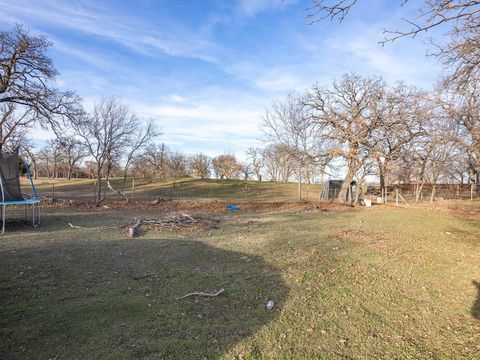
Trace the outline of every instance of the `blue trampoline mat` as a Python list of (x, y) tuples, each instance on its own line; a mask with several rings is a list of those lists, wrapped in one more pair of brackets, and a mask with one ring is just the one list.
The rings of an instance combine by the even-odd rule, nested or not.
[(24, 200), (13, 201), (9, 201), (1, 202), (0, 200), (0, 205), (31, 205), (40, 203), (40, 200), (31, 199), (28, 199)]

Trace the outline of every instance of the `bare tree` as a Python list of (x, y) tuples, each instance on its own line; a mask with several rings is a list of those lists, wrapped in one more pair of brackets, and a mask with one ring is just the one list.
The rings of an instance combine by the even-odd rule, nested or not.
[(264, 161), (262, 153), (262, 149), (261, 149), (257, 147), (251, 147), (247, 149), (246, 153), (252, 167), (253, 172), (255, 175), (258, 181), (262, 182), (262, 171), (264, 167)]
[(65, 163), (66, 167), (66, 176), (69, 181), (75, 168), (75, 167), (79, 165), (80, 161), (84, 159), (87, 155), (87, 150), (79, 139), (74, 136), (69, 135), (65, 135), (60, 138), (58, 138), (57, 143), (60, 151)]
[(410, 88), (401, 83), (396, 86), (386, 90), (379, 102), (379, 106), (375, 107), (375, 115), (380, 121), (377, 127), (373, 130), (370, 141), (371, 155), (374, 159), (377, 166), (380, 183), (380, 188), (383, 199), (386, 200), (389, 173), (402, 152), (406, 149), (413, 139), (421, 134), (423, 130), (423, 123), (427, 121), (431, 110), (430, 102), (427, 94), (420, 92), (414, 88)]
[(447, 88), (444, 89), (443, 106), (449, 119), (455, 123), (458, 127), (455, 139), (458, 144), (463, 148), (468, 156), (469, 167), (470, 173), (475, 175), (473, 181), (478, 184), (480, 180), (480, 95), (478, 92), (478, 83), (472, 82), (469, 86), (461, 89), (455, 88), (451, 89)]
[(35, 147), (30, 139), (25, 139), (21, 142), (20, 149), (20, 150), (25, 158), (28, 159), (29, 166), (31, 166), (33, 173), (33, 178), (37, 180), (38, 173), (37, 160), (38, 162), (37, 155), (37, 154), (35, 150)]
[(129, 112), (128, 108), (113, 98), (102, 98), (95, 106), (92, 115), (76, 119), (73, 123), (76, 133), (83, 141), (87, 149), (89, 154), (93, 159), (96, 165), (96, 171), (95, 175), (97, 182), (95, 200), (101, 200), (101, 185), (102, 171), (105, 167), (107, 182), (114, 163), (123, 153), (124, 149), (132, 142), (139, 130), (139, 119), (133, 114)]
[(168, 176), (173, 179), (173, 187), (177, 186), (176, 185), (176, 180), (187, 175), (187, 159), (184, 153), (176, 151), (177, 152), (172, 152), (168, 154), (167, 158), (166, 167)]
[(271, 181), (278, 182), (278, 181), (287, 182), (292, 177), (296, 163), (291, 155), (291, 150), (287, 148), (285, 144), (270, 144), (262, 150), (263, 163), (266, 171)]
[(311, 118), (322, 126), (322, 137), (327, 137), (335, 145), (329, 151), (332, 156), (343, 158), (347, 166), (347, 173), (338, 196), (339, 203), (348, 203), (351, 199), (349, 188), (355, 176), (370, 156), (372, 150), (370, 141), (373, 132), (379, 127), (381, 119), (373, 115), (384, 92), (384, 85), (382, 79), (376, 78), (365, 78), (355, 74), (345, 74), (340, 81), (334, 81), (331, 88), (323, 88), (315, 85), (306, 98), (305, 103), (313, 112)]
[(274, 102), (270, 110), (266, 112), (263, 123), (264, 129), (267, 139), (274, 143), (283, 145), (282, 149), (287, 152), (289, 157), (295, 161), (298, 184), (298, 195), (300, 201), (302, 197), (302, 172), (304, 167), (308, 164), (313, 164), (317, 156), (319, 140), (317, 133), (321, 124), (312, 120), (307, 108), (303, 103), (301, 99), (292, 92), (283, 102)]
[(137, 127), (136, 135), (134, 134), (131, 139), (123, 150), (125, 152), (125, 156), (123, 170), (123, 176), (121, 188), (121, 193), (123, 193), (125, 187), (128, 171), (132, 163), (139, 155), (140, 157), (140, 152), (151, 144), (154, 139), (160, 135), (160, 132), (156, 128), (153, 122), (153, 120), (149, 120), (144, 127), (138, 122)]
[[(19, 24), (11, 32), (0, 31), (0, 103), (2, 115), (2, 135), (0, 140), (19, 127), (27, 126), (36, 121), (42, 126), (48, 126), (56, 131), (60, 121), (79, 115), (82, 111), (79, 105), (79, 98), (72, 92), (60, 91), (52, 86), (57, 73), (50, 58), (45, 54), (51, 44), (45, 36), (32, 36)], [(20, 114), (14, 117), (7, 114), (15, 109)]]
[(217, 178), (224, 179), (233, 179), (237, 178), (242, 169), (241, 163), (240, 165), (233, 154), (224, 154), (216, 157), (212, 160), (212, 166)]
[(12, 103), (0, 104), (0, 152), (3, 152), (4, 146), (8, 146), (7, 152), (12, 150), (13, 147), (20, 145), (21, 139), (25, 138), (27, 132), (35, 122), (35, 118), (31, 116), (31, 112), (27, 108), (24, 112), (15, 111), (15, 105)]
[(244, 178), (244, 180), (249, 180), (250, 178), (253, 174), (252, 166), (251, 165), (247, 163), (243, 163), (242, 165), (241, 163), (241, 172)]
[(202, 153), (198, 152), (189, 158), (189, 166), (191, 170), (193, 176), (200, 179), (204, 179), (210, 175), (210, 167), (211, 159), (206, 155)]
[(166, 176), (166, 170), (167, 157), (169, 150), (167, 146), (163, 143), (159, 144), (152, 144), (148, 145), (142, 157), (145, 161), (153, 170), (153, 175), (160, 178)]

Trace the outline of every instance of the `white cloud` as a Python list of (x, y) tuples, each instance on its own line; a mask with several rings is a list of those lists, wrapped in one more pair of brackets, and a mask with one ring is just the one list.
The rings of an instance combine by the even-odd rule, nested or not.
[(168, 97), (168, 99), (175, 103), (183, 103), (187, 101), (188, 99), (185, 97), (175, 94), (170, 94)]
[(430, 87), (441, 72), (441, 67), (435, 58), (426, 57), (426, 48), (424, 43), (418, 39), (405, 39), (382, 46), (378, 43), (378, 38), (381, 37), (382, 29), (380, 24), (373, 25), (368, 27), (363, 24), (355, 24), (355, 33), (347, 31), (329, 38), (325, 43), (332, 53), (336, 54), (346, 67), (358, 73), (380, 75), (389, 83), (401, 81), (421, 87)]
[(40, 2), (34, 2), (21, 0), (14, 2), (0, 2), (0, 14), (9, 22), (23, 22), (27, 19), (32, 23), (47, 23), (52, 26), (57, 26), (105, 38), (120, 44), (142, 54), (154, 56), (156, 51), (175, 56), (181, 57), (194, 58), (209, 62), (217, 62), (215, 55), (217, 45), (204, 36), (197, 29), (190, 29), (177, 23), (164, 19), (161, 23), (163, 27), (162, 32), (151, 30), (155, 26), (125, 15), (120, 16), (112, 12), (111, 8), (104, 8), (94, 3), (73, 2), (69, 1), (47, 0)]
[(238, 4), (237, 12), (243, 16), (252, 17), (262, 12), (271, 10), (276, 9), (284, 9), (291, 5), (292, 5), (298, 2), (298, 0), (285, 0), (281, 1), (279, 0), (240, 0)]

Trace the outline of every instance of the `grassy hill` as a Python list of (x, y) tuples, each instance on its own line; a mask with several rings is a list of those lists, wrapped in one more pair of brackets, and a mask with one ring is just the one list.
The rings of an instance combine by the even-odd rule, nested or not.
[[(173, 179), (128, 179), (125, 188), (125, 195), (136, 200), (151, 200), (158, 196), (183, 199), (193, 198), (198, 199), (213, 199), (243, 201), (281, 201), (298, 200), (297, 183), (280, 183), (237, 180), (197, 179), (185, 178), (176, 180), (173, 187)], [(90, 179), (76, 179), (68, 180), (39, 178), (35, 183), (37, 191), (40, 195), (51, 198), (66, 199), (77, 199), (82, 200), (93, 199), (93, 194), (95, 181)], [(302, 184), (302, 199), (309, 200), (317, 200), (322, 186), (317, 184)], [(118, 199), (119, 197), (116, 193), (109, 190), (104, 184), (105, 195), (106, 199)], [(120, 189), (122, 180), (117, 178), (110, 181), (111, 185), (116, 189)], [(24, 193), (31, 193), (27, 179), (22, 179), (22, 185)]]

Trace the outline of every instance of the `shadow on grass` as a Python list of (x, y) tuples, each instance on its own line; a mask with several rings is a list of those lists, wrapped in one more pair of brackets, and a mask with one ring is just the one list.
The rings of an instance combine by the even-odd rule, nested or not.
[(480, 320), (480, 282), (473, 280), (472, 283), (476, 286), (477, 290), (477, 297), (474, 302), (471, 309), (471, 313), (473, 316), (475, 318)]
[(68, 223), (87, 228), (92, 228), (99, 227), (101, 230), (103, 225), (113, 231), (115, 227), (118, 227), (120, 232), (120, 227), (127, 224), (134, 219), (140, 211), (133, 211), (127, 215), (118, 211), (104, 210), (79, 210), (75, 208), (55, 208), (51, 209), (42, 209), (41, 219), (40, 223), (35, 227), (32, 226), (31, 211), (25, 221), (23, 212), (18, 209), (14, 209), (7, 214), (6, 223), (6, 232), (0, 238), (32, 235), (59, 231), (72, 230)]
[[(89, 241), (84, 243), (63, 242), (0, 252), (0, 355), (1, 359), (20, 358), (116, 358), (216, 358), (227, 351), (238, 342), (248, 337), (279, 314), (278, 307), (270, 311), (265, 309), (266, 300), (272, 299), (281, 307), (287, 297), (288, 289), (278, 272), (259, 257), (215, 248), (198, 241), (148, 240)], [(212, 292), (225, 287), (225, 293), (211, 299), (192, 297), (180, 300), (175, 298), (194, 291)]]

